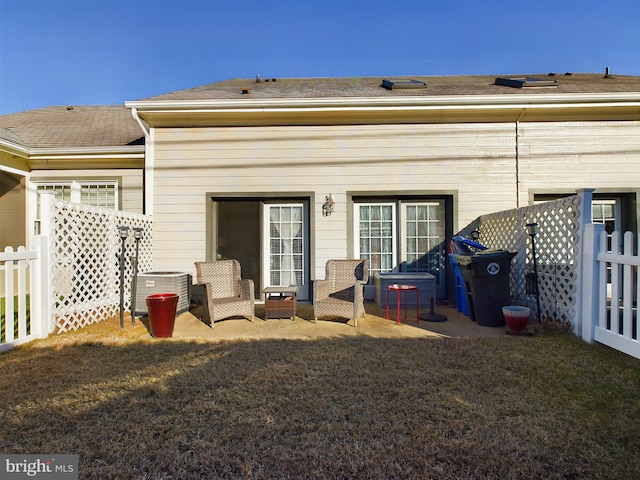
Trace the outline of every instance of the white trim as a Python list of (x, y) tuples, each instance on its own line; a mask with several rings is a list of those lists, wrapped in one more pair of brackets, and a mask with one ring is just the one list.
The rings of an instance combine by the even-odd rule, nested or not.
[(20, 156), (25, 156), (29, 154), (29, 149), (25, 148), (25, 147), (15, 143), (0, 139), (0, 149), (10, 154)]
[(321, 112), (349, 110), (362, 111), (376, 110), (380, 108), (391, 109), (414, 110), (496, 108), (516, 109), (541, 107), (548, 108), (623, 107), (640, 107), (640, 92), (615, 92), (617, 93), (561, 94), (463, 95), (412, 97), (360, 97), (338, 98), (238, 100), (171, 100), (155, 101), (149, 100), (125, 102), (125, 106), (136, 110), (138, 115), (148, 112), (186, 112), (190, 111), (226, 113), (231, 112), (268, 112), (272, 111), (287, 112), (303, 111)]
[[(354, 212), (353, 217), (355, 233), (353, 237), (354, 245), (354, 258), (361, 258), (360, 243), (360, 206), (391, 206), (392, 239), (391, 252), (391, 271), (397, 270), (398, 264), (398, 228), (397, 224), (398, 220), (397, 202), (393, 201), (368, 201), (357, 201), (353, 203)], [(377, 270), (372, 262), (370, 262), (369, 269), (371, 278)], [(365, 255), (371, 256), (371, 251)]]
[(144, 178), (144, 214), (149, 215), (153, 215), (154, 209), (154, 179), (155, 157), (154, 153), (155, 137), (155, 128), (151, 127), (149, 130), (149, 136), (148, 140), (145, 144)]
[(5, 171), (5, 172), (19, 175), (27, 177), (28, 176), (30, 172), (15, 168), (3, 165), (0, 165), (0, 171)]
[(142, 130), (146, 140), (149, 140), (150, 133), (148, 129), (146, 129), (144, 124), (138, 114), (138, 110), (136, 108), (132, 108), (132, 115)]
[(308, 299), (310, 290), (307, 261), (309, 256), (309, 252), (307, 248), (308, 241), (307, 236), (307, 232), (309, 228), (309, 219), (305, 207), (305, 202), (296, 201), (290, 202), (267, 203), (269, 202), (262, 202), (262, 264), (261, 268), (262, 274), (262, 283), (263, 287), (273, 286), (271, 282), (271, 228), (271, 209), (284, 207), (289, 208), (300, 208), (301, 212), (302, 236), (302, 264), (301, 268), (302, 272), (302, 285), (299, 286), (298, 298), (302, 300)]

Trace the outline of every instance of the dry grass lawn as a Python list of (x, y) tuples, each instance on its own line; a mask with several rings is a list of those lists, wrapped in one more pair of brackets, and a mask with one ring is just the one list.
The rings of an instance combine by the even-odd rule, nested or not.
[(158, 340), (147, 338), (142, 324), (120, 330), (118, 321), (109, 321), (72, 334), (58, 335), (0, 355), (1, 453), (67, 453), (80, 455), (80, 478), (111, 479), (313, 479), (336, 478), (390, 479), (636, 479), (640, 469), (640, 361), (603, 347), (590, 345), (568, 335), (553, 334), (530, 337), (506, 336), (474, 339), (394, 339), (356, 338), (313, 340), (211, 341)]

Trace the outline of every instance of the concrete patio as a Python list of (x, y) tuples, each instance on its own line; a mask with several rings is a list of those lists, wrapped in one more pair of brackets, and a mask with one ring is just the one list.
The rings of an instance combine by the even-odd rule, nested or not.
[[(363, 336), (377, 338), (471, 338), (506, 335), (505, 327), (491, 327), (479, 326), (468, 317), (458, 312), (454, 306), (441, 305), (436, 308), (436, 313), (446, 316), (446, 321), (436, 322), (421, 320), (416, 324), (415, 310), (409, 310), (400, 325), (396, 324), (395, 311), (390, 314), (390, 320), (385, 320), (385, 312), (374, 303), (365, 303), (366, 317), (359, 319), (357, 328), (353, 326), (353, 320), (348, 323), (343, 319), (327, 319), (313, 323), (313, 305), (299, 303), (296, 317), (293, 321), (287, 318), (264, 320), (264, 305), (258, 303), (255, 308), (256, 316), (253, 322), (242, 318), (234, 318), (215, 322), (213, 328), (199, 319), (202, 307), (198, 307), (177, 316), (172, 337), (183, 339), (218, 339), (222, 340), (243, 339), (249, 340), (260, 339), (284, 339), (307, 340), (326, 338), (339, 338)], [(142, 321), (147, 324), (149, 317), (143, 317)], [(430, 312), (421, 310), (421, 314)]]

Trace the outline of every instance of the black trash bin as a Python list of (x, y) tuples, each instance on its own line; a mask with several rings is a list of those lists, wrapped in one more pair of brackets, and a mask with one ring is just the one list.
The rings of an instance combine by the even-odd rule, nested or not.
[(488, 251), (477, 253), (473, 255), (458, 255), (457, 259), (465, 284), (471, 319), (481, 326), (499, 327), (505, 325), (502, 309), (503, 306), (511, 304), (509, 282), (511, 262), (516, 253), (500, 250), (498, 251)]

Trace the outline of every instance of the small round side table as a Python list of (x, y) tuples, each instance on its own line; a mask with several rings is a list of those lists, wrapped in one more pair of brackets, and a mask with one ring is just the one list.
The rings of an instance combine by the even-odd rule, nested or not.
[(405, 319), (407, 316), (407, 293), (410, 291), (416, 291), (416, 323), (419, 323), (418, 313), (418, 287), (415, 285), (393, 284), (388, 286), (387, 290), (386, 301), (386, 319), (389, 319), (389, 292), (393, 291), (397, 292), (397, 315), (396, 322), (399, 326), (400, 322), (400, 307), (401, 303), (402, 293), (404, 293), (404, 299)]

